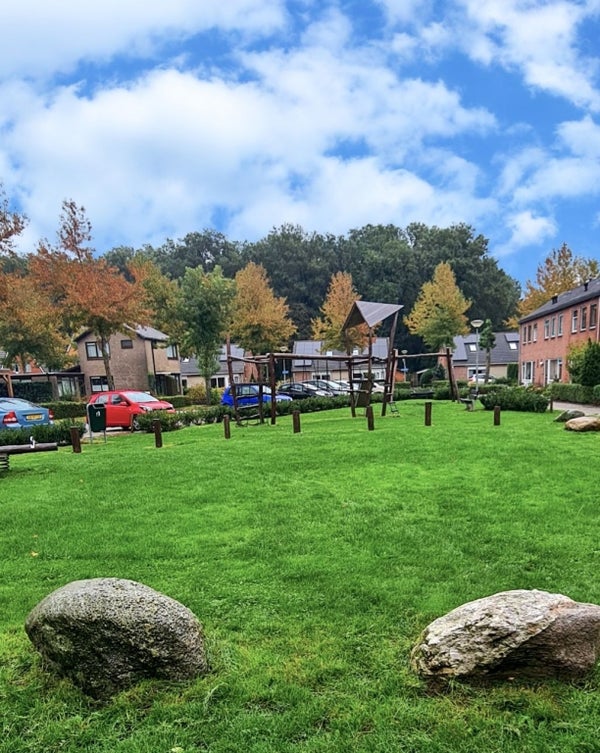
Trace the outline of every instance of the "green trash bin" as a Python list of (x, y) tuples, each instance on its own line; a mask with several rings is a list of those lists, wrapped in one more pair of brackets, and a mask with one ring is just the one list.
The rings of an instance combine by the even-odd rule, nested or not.
[(91, 404), (87, 406), (87, 416), (90, 432), (105, 432), (106, 428), (106, 407), (102, 404)]

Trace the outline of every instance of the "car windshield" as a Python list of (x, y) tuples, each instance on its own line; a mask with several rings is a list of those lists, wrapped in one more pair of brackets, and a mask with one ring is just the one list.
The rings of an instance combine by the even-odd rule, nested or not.
[(136, 403), (159, 402), (158, 399), (149, 394), (144, 392), (132, 391), (127, 391), (122, 394), (131, 402)]

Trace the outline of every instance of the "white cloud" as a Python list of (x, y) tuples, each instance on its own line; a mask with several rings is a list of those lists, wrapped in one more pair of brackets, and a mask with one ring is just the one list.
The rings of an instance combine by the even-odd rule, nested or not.
[(558, 230), (553, 217), (536, 215), (529, 210), (507, 215), (505, 222), (510, 235), (509, 240), (500, 246), (496, 246), (495, 251), (497, 255), (502, 256), (512, 254), (521, 249), (533, 245), (541, 244), (554, 236)]
[(460, 35), (464, 41), (464, 51), (474, 59), (485, 64), (498, 63), (510, 69), (520, 69), (526, 83), (531, 86), (565, 98), (580, 107), (588, 107), (594, 110), (600, 109), (600, 94), (595, 84), (598, 71), (598, 60), (585, 57), (578, 52), (578, 28), (588, 13), (593, 14), (594, 10), (578, 3), (561, 0), (542, 2), (535, 0), (458, 0), (467, 13), (466, 26)]
[(4, 0), (0, 5), (0, 27), (2, 31), (2, 44), (0, 48), (0, 76), (33, 76), (48, 77), (59, 71), (69, 71), (81, 60), (105, 62), (117, 54), (129, 56), (152, 54), (157, 44), (166, 38), (179, 39), (210, 29), (235, 30), (262, 35), (284, 26), (286, 16), (284, 0), (201, 0), (171, 0), (167, 2), (146, 2), (142, 0), (104, 0), (100, 4), (69, 0), (50, 2), (43, 0)]

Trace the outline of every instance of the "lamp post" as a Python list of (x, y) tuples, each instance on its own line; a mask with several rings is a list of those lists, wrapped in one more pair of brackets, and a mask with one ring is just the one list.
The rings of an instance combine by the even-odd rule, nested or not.
[(476, 336), (476, 366), (475, 379), (476, 389), (478, 389), (479, 365), (479, 329), (484, 324), (483, 320), (479, 319), (471, 320), (471, 325), (475, 328)]
[(406, 359), (405, 357), (407, 353), (407, 350), (403, 349), (401, 352), (403, 357), (402, 358), (403, 367), (402, 369), (405, 383), (407, 380), (407, 370)]

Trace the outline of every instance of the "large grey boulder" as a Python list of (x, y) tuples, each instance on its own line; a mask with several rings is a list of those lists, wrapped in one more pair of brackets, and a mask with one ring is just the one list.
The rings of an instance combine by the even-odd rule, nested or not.
[(465, 604), (432, 622), (423, 632), (411, 655), (411, 665), (420, 676), (432, 680), (459, 678), (470, 680), (516, 677), (541, 678), (574, 678), (585, 674), (595, 666), (600, 648), (600, 606), (576, 602), (563, 595), (534, 590), (515, 590), (500, 593)]
[(564, 423), (572, 419), (577, 418), (584, 417), (585, 413), (577, 409), (568, 409), (561, 412), (554, 420), (554, 422)]
[(144, 678), (186, 680), (208, 671), (202, 626), (194, 614), (179, 602), (137, 582), (114, 578), (99, 578), (71, 582), (48, 595), (29, 614), (24, 625), (27, 634), (49, 668), (70, 679), (84, 692), (94, 697), (108, 697)]
[(593, 431), (600, 431), (600, 418), (596, 416), (584, 416), (582, 417), (572, 418), (565, 423), (565, 429), (578, 432)]

